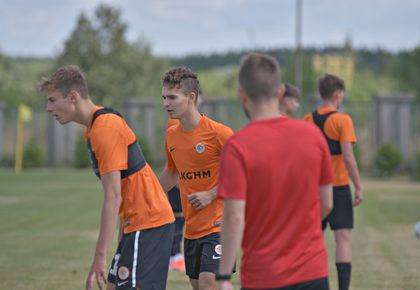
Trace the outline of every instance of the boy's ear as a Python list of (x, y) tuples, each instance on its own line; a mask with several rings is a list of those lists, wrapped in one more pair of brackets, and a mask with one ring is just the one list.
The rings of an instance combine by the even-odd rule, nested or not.
[(73, 104), (78, 102), (78, 101), (81, 97), (79, 93), (75, 90), (71, 90), (69, 94), (69, 96), (70, 100)]
[(284, 84), (281, 84), (278, 89), (277, 93), (277, 97), (279, 101), (283, 99), (285, 92), (286, 88)]

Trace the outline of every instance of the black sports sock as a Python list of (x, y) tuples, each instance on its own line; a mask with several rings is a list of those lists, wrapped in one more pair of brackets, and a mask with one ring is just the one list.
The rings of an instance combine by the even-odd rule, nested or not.
[(351, 263), (349, 262), (347, 263), (336, 263), (337, 272), (338, 274), (338, 278), (339, 290), (347, 290), (349, 289), (351, 273)]

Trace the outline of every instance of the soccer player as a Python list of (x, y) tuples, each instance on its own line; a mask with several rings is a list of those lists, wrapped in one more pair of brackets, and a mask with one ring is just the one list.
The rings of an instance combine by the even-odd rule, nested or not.
[[(40, 86), (41, 92), (47, 92), (47, 101), (46, 110), (61, 124), (75, 122), (86, 126), (85, 135), (93, 168), (96, 174), (100, 178), (104, 192), (104, 200), (102, 208), (99, 235), (93, 260), (86, 282), (86, 289), (92, 289), (95, 280), (101, 290), (104, 282), (108, 289), (166, 289), (166, 284), (171, 246), (174, 228), (173, 222), (174, 218), (170, 205), (157, 178), (144, 158), (140, 147), (133, 132), (118, 112), (109, 108), (98, 107), (90, 99), (86, 80), (81, 70), (75, 65), (61, 67), (49, 77), (43, 80)], [(118, 248), (114, 257), (107, 280), (106, 274), (107, 252), (117, 225), (117, 218), (119, 214), (121, 230)]]
[[(359, 205), (363, 200), (363, 195), (358, 168), (353, 152), (352, 144), (356, 143), (356, 137), (351, 116), (337, 111), (343, 103), (345, 96), (345, 82), (335, 75), (327, 74), (319, 79), (318, 86), (319, 92), (323, 101), (321, 106), (312, 113), (306, 115), (304, 119), (317, 125), (321, 130), (329, 146), (329, 150), (332, 157), (335, 179), (333, 185), (333, 201), (334, 207), (330, 215), (323, 221), (322, 226), (324, 230), (328, 223), (334, 232), (336, 247), (336, 266), (338, 274), (339, 290), (345, 290), (349, 289), (351, 273), (351, 258), (352, 254), (351, 243), (351, 231), (353, 227), (353, 206)], [(355, 189), (355, 198), (353, 203), (349, 183), (349, 175), (353, 182)]]
[(285, 88), (284, 95), (281, 99), (280, 102), (280, 110), (283, 115), (287, 115), (290, 116), (294, 114), (298, 109), (300, 105), (300, 92), (298, 88), (294, 86), (289, 84), (285, 84)]
[[(180, 196), (179, 186), (177, 185), (170, 190), (167, 195), (173, 211), (175, 218), (175, 229), (172, 247), (170, 260), (169, 267), (170, 270), (175, 270), (185, 272), (185, 261), (184, 257), (181, 252), (181, 243), (183, 239), (183, 232), (185, 221), (185, 219), (182, 212), (182, 208)], [(167, 123), (167, 129), (172, 126), (178, 124), (179, 121), (176, 119), (169, 119)], [(197, 100), (197, 105), (199, 108), (203, 100), (202, 99), (200, 91)]]
[(217, 284), (214, 278), (222, 252), (219, 239), (222, 219), (223, 201), (216, 196), (216, 190), (221, 149), (226, 140), (233, 134), (232, 130), (226, 126), (216, 122), (199, 113), (197, 106), (197, 98), (199, 94), (199, 82), (197, 76), (191, 69), (184, 67), (178, 67), (168, 71), (163, 75), (162, 82), (163, 86), (162, 93), (164, 106), (170, 118), (179, 120), (178, 124), (174, 125), (167, 129), (166, 136), (166, 147), (167, 165), (160, 177), (161, 184), (165, 191), (173, 187), (179, 180), (182, 208), (186, 220), (184, 246), (186, 273), (194, 290), (217, 289)]
[(332, 206), (332, 190), (333, 172), (327, 145), (321, 133), (316, 127), (299, 120), (283, 116), (280, 112), (278, 102), (285, 92), (280, 80), (280, 69), (276, 60), (268, 55), (252, 53), (247, 55), (242, 59), (239, 74), (239, 88), (238, 92), (241, 104), (250, 117), (251, 122), (227, 141), (223, 149), (218, 186), (218, 195), (224, 199), (223, 223), (221, 236), (223, 252), (219, 272), (216, 276), (221, 290), (233, 289), (229, 280), (237, 252), (242, 242), (241, 282), (242, 289), (329, 290), (327, 256), (321, 226), (321, 218), (328, 214)]

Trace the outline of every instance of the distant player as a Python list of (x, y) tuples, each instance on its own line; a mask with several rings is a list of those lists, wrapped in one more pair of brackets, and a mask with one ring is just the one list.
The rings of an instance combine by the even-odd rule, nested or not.
[[(181, 252), (181, 245), (183, 238), (183, 234), (185, 219), (182, 212), (182, 208), (180, 196), (179, 186), (175, 185), (168, 193), (168, 197), (175, 216), (175, 229), (172, 247), (170, 260), (169, 267), (170, 270), (175, 270), (185, 272), (185, 261), (184, 256)], [(167, 129), (172, 126), (178, 124), (178, 119), (169, 119), (167, 123)], [(197, 105), (199, 108), (203, 100), (202, 101), (201, 93), (199, 93), (197, 103)]]
[(166, 191), (173, 187), (179, 181), (181, 196), (182, 207), (186, 222), (185, 230), (184, 251), (186, 267), (186, 273), (194, 290), (216, 289), (215, 273), (218, 267), (222, 251), (219, 239), (222, 219), (223, 201), (216, 196), (216, 190), (220, 157), (223, 144), (234, 132), (226, 126), (216, 122), (199, 113), (197, 106), (197, 100), (199, 93), (199, 82), (196, 74), (187, 67), (179, 67), (170, 70), (165, 73), (162, 80), (163, 84), (162, 93), (164, 106), (170, 118), (179, 120), (178, 124), (171, 126), (166, 133), (166, 146), (167, 166), (161, 174), (160, 179), (162, 186)]
[[(336, 247), (336, 266), (338, 274), (339, 290), (345, 290), (349, 289), (351, 273), (351, 259), (352, 255), (351, 238), (351, 231), (353, 227), (353, 206), (359, 205), (363, 200), (363, 195), (358, 168), (353, 152), (352, 144), (356, 143), (356, 137), (352, 120), (350, 116), (337, 111), (343, 103), (345, 96), (345, 85), (343, 80), (334, 75), (327, 74), (319, 79), (318, 84), (319, 92), (323, 101), (321, 106), (312, 113), (306, 115), (304, 119), (317, 125), (321, 130), (327, 141), (332, 159), (335, 176), (333, 187), (333, 196), (334, 206), (330, 215), (323, 221), (322, 226), (324, 230), (328, 223), (334, 232)], [(349, 183), (349, 175), (353, 182), (355, 189), (355, 198), (353, 203)]]
[(280, 110), (283, 115), (286, 115), (291, 116), (299, 109), (300, 103), (300, 92), (298, 88), (294, 86), (289, 84), (285, 84), (285, 91), (283, 96), (280, 101)]
[(284, 116), (279, 112), (278, 99), (284, 95), (284, 88), (280, 80), (280, 69), (276, 60), (268, 55), (252, 53), (247, 55), (242, 59), (239, 74), (239, 97), (242, 105), (252, 121), (227, 141), (223, 149), (218, 187), (218, 193), (224, 200), (225, 204), (223, 216), (222, 235), (223, 254), (217, 279), (221, 290), (231, 290), (230, 273), (235, 261), (235, 255), (242, 244), (241, 275), (241, 289), (328, 290), (328, 261), (321, 226), (321, 219), (328, 214), (332, 206), (332, 185), (333, 177), (331, 161), (326, 142), (317, 128), (300, 120)]
[(174, 218), (171, 208), (157, 178), (144, 158), (140, 147), (133, 132), (119, 113), (113, 109), (96, 106), (89, 97), (88, 86), (84, 75), (77, 66), (65, 66), (60, 68), (48, 78), (41, 83), (40, 90), (47, 93), (47, 101), (46, 110), (61, 124), (75, 122), (86, 126), (85, 135), (94, 171), (101, 181), (104, 192), (104, 199), (101, 216), (99, 235), (93, 260), (86, 282), (86, 290), (92, 289), (95, 280), (101, 290), (106, 279), (107, 252), (117, 225), (118, 214), (121, 220), (121, 229), (118, 248), (114, 257), (108, 277), (107, 289), (140, 289), (145, 290), (156, 289), (165, 290), (166, 284), (170, 252), (174, 228), (173, 222)]

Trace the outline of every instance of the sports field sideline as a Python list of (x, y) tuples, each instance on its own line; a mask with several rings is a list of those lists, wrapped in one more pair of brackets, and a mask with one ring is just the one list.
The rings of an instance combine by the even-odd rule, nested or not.
[[(69, 169), (28, 171), (16, 176), (12, 170), (0, 169), (0, 289), (24, 290), (22, 289), (53, 290), (83, 289), (96, 242), (102, 198), (101, 185), (90, 170), (75, 170)], [(356, 211), (356, 227), (354, 234), (352, 290), (371, 290), (378, 289), (407, 290), (420, 289), (420, 239), (415, 238), (413, 227), (416, 221), (420, 221), (420, 184), (402, 179), (388, 180), (378, 180), (364, 179), (365, 202)], [(167, 290), (190, 289), (186, 275), (170, 271)], [(331, 289), (336, 289), (334, 262), (330, 258)], [(332, 234), (329, 230), (325, 236), (330, 255), (333, 258)], [(233, 278), (239, 290), (238, 274)]]

